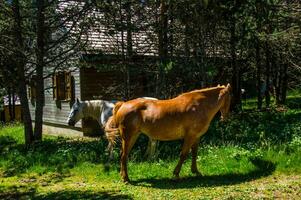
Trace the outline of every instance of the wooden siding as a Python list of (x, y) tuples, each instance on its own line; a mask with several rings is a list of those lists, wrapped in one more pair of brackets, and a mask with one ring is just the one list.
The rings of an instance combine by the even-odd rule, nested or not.
[[(124, 96), (125, 78), (125, 74), (120, 71), (117, 66), (116, 70), (110, 70), (98, 71), (94, 68), (84, 68), (78, 69), (72, 73), (74, 80), (74, 97), (83, 100), (103, 99), (104, 100), (122, 100)], [(45, 101), (43, 119), (44, 124), (56, 126), (61, 126), (54, 130), (65, 130), (62, 128), (68, 128), (66, 121), (70, 111), (73, 101), (59, 100), (55, 100), (53, 96), (53, 81), (51, 77), (44, 80), (46, 90), (45, 93)], [(84, 119), (75, 125), (80, 128), (85, 136), (98, 136), (104, 134), (96, 120), (90, 119)], [(134, 87), (134, 92), (132, 92), (132, 97), (149, 96), (144, 89), (145, 81), (140, 74), (134, 73), (130, 73), (130, 83)], [(35, 102), (30, 100), (30, 109), (32, 118), (34, 121), (35, 113)], [(92, 63), (90, 63), (91, 67)]]
[[(121, 67), (115, 69), (117, 70), (109, 70), (97, 71), (96, 68), (91, 67), (89, 68), (80, 68), (80, 76), (81, 98), (83, 100), (95, 100), (99, 99), (106, 100), (122, 100), (124, 96), (125, 78), (125, 74), (122, 73), (120, 69)], [(90, 119), (83, 119), (82, 127), (83, 129), (84, 135), (89, 136), (98, 136), (104, 134), (102, 130), (96, 120)], [(136, 90), (140, 92), (140, 90)], [(100, 66), (101, 64), (97, 65)]]
[[(43, 131), (48, 134), (62, 135), (79, 136), (98, 136), (103, 134), (103, 132), (98, 124), (98, 122), (92, 119), (84, 119), (76, 124), (76, 128), (68, 127), (66, 122), (71, 108), (74, 102), (65, 100), (55, 100), (53, 94), (53, 81), (51, 77), (44, 80), (45, 88), (49, 88), (45, 92), (45, 103), (43, 112)], [(81, 85), (80, 76), (80, 70), (78, 69), (70, 74), (74, 77), (74, 99), (78, 98), (82, 100), (81, 96), (80, 83)], [(35, 106), (34, 102), (30, 100), (30, 109), (32, 118), (34, 121), (35, 111)], [(90, 100), (86, 98), (85, 100)]]
[[(45, 88), (48, 88), (45, 92), (45, 101), (43, 119), (44, 122), (49, 123), (63, 125), (67, 125), (66, 121), (69, 114), (70, 109), (73, 103), (72, 101), (55, 101), (53, 97), (53, 91), (52, 86), (53, 84), (52, 77), (51, 77), (44, 80)], [(74, 78), (74, 90), (75, 98), (80, 98), (80, 81), (79, 70), (75, 70), (75, 71), (71, 73)], [(30, 101), (30, 109), (32, 118), (34, 121), (35, 113), (35, 103)], [(81, 127), (81, 122), (80, 122), (76, 124), (77, 127)]]
[[(81, 68), (80, 72), (81, 88), (81, 99), (84, 100), (100, 99), (107, 100), (124, 100), (125, 95), (126, 79), (126, 74), (121, 70), (122, 66), (114, 67), (114, 70), (107, 70), (97, 71), (94, 67), (86, 68)], [(129, 74), (130, 94), (130, 99), (145, 96), (150, 96), (147, 86), (147, 79), (146, 75), (138, 72), (136, 72), (140, 70), (130, 70)], [(94, 66), (97, 64), (93, 63), (92, 66)]]
[(81, 88), (81, 99), (84, 100), (100, 99), (109, 100), (122, 99), (123, 95), (124, 80), (124, 76), (119, 69), (119, 71), (98, 71), (94, 68), (81, 68), (80, 72)]

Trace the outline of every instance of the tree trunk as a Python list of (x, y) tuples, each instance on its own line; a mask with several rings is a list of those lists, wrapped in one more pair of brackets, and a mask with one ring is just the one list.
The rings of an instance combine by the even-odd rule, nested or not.
[[(280, 104), (285, 104), (286, 102), (286, 97), (288, 82), (288, 70), (289, 60), (288, 56), (290, 55), (285, 55), (285, 53), (284, 52), (285, 59), (282, 61), (284, 62), (283, 66), (283, 70), (281, 74), (281, 85), (280, 100)], [(285, 23), (285, 29), (288, 30), (291, 25), (291, 20), (288, 18), (286, 18)], [(286, 4), (288, 11), (291, 11), (292, 5), (290, 1), (288, 0), (286, 0)], [(289, 44), (287, 43), (285, 46), (285, 52), (290, 52), (289, 48)]]
[[(30, 113), (28, 101), (26, 90), (26, 85), (24, 73), (24, 64), (22, 67), (22, 64), (19, 64), (18, 69), (18, 76), (19, 80), (18, 89), (18, 94), (20, 99), (22, 112), (24, 128), (25, 142), (26, 146), (29, 146), (33, 141), (33, 132), (31, 115)], [(22, 77), (22, 73), (23, 71), (23, 75)]]
[(187, 24), (185, 24), (184, 33), (184, 38), (185, 36), (184, 41), (185, 41), (184, 48), (185, 53), (184, 54), (186, 63), (189, 63), (190, 54), (189, 39), (190, 38), (189, 31), (189, 25)]
[(274, 73), (273, 74), (273, 80), (274, 92), (276, 104), (279, 105), (280, 87), (280, 72), (279, 61), (278, 61), (276, 56), (273, 54), (272, 53), (271, 62), (271, 66), (273, 66)]
[(168, 49), (167, 45), (168, 45), (167, 29), (168, 29), (167, 9), (166, 1), (162, 0), (160, 2), (160, 6), (159, 11), (160, 9), (160, 14), (158, 22), (159, 28), (158, 37), (159, 41), (159, 55), (160, 59), (159, 70), (159, 89), (160, 93), (159, 98), (165, 98), (170, 95), (169, 94), (167, 90), (167, 86), (165, 72), (165, 68), (167, 63)]
[(9, 113), (10, 121), (13, 121), (13, 116), (12, 101), (12, 90), (10, 86), (8, 88), (8, 107)]
[(44, 65), (44, 50), (45, 46), (44, 39), (45, 27), (44, 4), (44, 0), (40, 0), (38, 1), (37, 2), (37, 29), (36, 27), (37, 35), (37, 44), (36, 55), (37, 59), (36, 74), (36, 102), (35, 119), (34, 138), (37, 142), (38, 141), (42, 140), (42, 135), (43, 117), (44, 95), (44, 81), (43, 77)]
[(126, 68), (126, 75), (127, 95), (127, 99), (131, 99), (130, 79), (130, 64), (132, 60), (133, 53), (132, 32), (132, 19), (131, 0), (128, 0), (126, 3), (126, 25), (127, 29), (126, 30), (127, 34), (126, 38), (127, 44), (127, 49)]
[(280, 99), (279, 103), (281, 104), (285, 104), (286, 100), (287, 87), (288, 81), (288, 76), (287, 72), (288, 68), (288, 63), (284, 63), (283, 66), (283, 70), (281, 76), (282, 74), (281, 82), (281, 86)]
[[(200, 84), (202, 88), (203, 87), (207, 87), (208, 85), (208, 77), (206, 71), (206, 65), (204, 61), (205, 56), (206, 56), (204, 44), (204, 36), (203, 31), (199, 25), (198, 28), (198, 42), (194, 42), (193, 47), (194, 51), (193, 54), (195, 62), (194, 65), (195, 63), (198, 67), (199, 75), (200, 73), (199, 79), (197, 84)], [(190, 57), (191, 56), (187, 57), (188, 63), (188, 67), (189, 65), (189, 61)], [(190, 37), (188, 33), (186, 37)], [(188, 51), (190, 51), (189, 45), (188, 47)], [(196, 23), (195, 26), (197, 26)], [(190, 70), (195, 70), (193, 69), (192, 69)]]
[(17, 86), (19, 98), (20, 98), (21, 105), (23, 117), (24, 129), (25, 141), (25, 145), (28, 146), (32, 143), (33, 139), (33, 135), (32, 122), (29, 107), (27, 95), (25, 73), (25, 59), (22, 53), (19, 53), (24, 49), (23, 42), (21, 20), (20, 13), (19, 0), (13, 0), (12, 5), (13, 12), (14, 16), (14, 26), (15, 28), (14, 33), (15, 41), (16, 39), (18, 45), (20, 45), (17, 57), (18, 58), (16, 62), (17, 70), (18, 78), (17, 76), (18, 82), (18, 86)]
[(122, 68), (124, 76), (123, 77), (124, 83), (125, 83), (123, 88), (124, 94), (124, 100), (129, 100), (129, 77), (128, 64), (126, 63), (125, 40), (126, 42), (124, 34), (125, 30), (126, 32), (124, 18), (122, 10), (123, 8), (123, 1), (121, 0), (119, 0), (119, 13), (120, 19), (119, 23), (122, 24), (121, 33), (121, 52), (122, 66), (123, 64)]
[(256, 46), (256, 62), (257, 74), (257, 78), (256, 76), (257, 80), (257, 109), (261, 110), (262, 108), (262, 97), (261, 90), (262, 86), (261, 81), (261, 64), (260, 49), (259, 40), (257, 37)]
[(161, 59), (162, 63), (166, 64), (166, 61), (168, 53), (168, 21), (167, 14), (168, 6), (167, 6), (165, 1), (163, 0), (161, 0), (160, 3), (160, 10), (159, 29), (159, 55)]
[(15, 120), (15, 113), (16, 115), (15, 107), (16, 109), (15, 105), (16, 97), (15, 93), (15, 89), (13, 86), (12, 90), (12, 94), (13, 98), (12, 107), (13, 118), (11, 119)]
[(133, 54), (132, 35), (132, 21), (131, 23), (132, 19), (131, 6), (131, 0), (128, 0), (126, 6), (126, 23), (127, 31), (126, 29), (127, 33), (127, 55), (128, 59), (131, 59)]
[(241, 110), (241, 94), (240, 75), (240, 71), (238, 66), (237, 65), (236, 46), (236, 32), (235, 34), (236, 24), (235, 19), (232, 19), (231, 24), (231, 31), (230, 29), (231, 35), (230, 42), (231, 52), (231, 56), (232, 74), (232, 84), (233, 92), (232, 109), (237, 110)]
[(172, 59), (174, 55), (174, 18), (175, 16), (173, 2), (171, 2), (169, 6), (169, 11), (168, 9), (169, 15), (168, 14), (169, 18), (168, 22), (169, 32), (169, 36), (168, 40), (169, 48), (169, 55)]
[(269, 45), (267, 41), (266, 42), (266, 69), (265, 73), (266, 79), (266, 89), (265, 94), (266, 108), (269, 108), (270, 104), (270, 54)]

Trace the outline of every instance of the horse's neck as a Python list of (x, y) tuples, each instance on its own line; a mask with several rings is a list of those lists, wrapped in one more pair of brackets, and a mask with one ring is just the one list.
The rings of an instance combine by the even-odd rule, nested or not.
[(98, 121), (100, 120), (100, 117), (103, 106), (103, 102), (101, 101), (84, 101), (83, 104), (84, 108), (83, 106), (83, 116), (86, 117), (90, 117)]
[(205, 98), (207, 102), (205, 104), (210, 114), (209, 115), (211, 116), (208, 116), (212, 119), (215, 115), (220, 109), (222, 105), (223, 101), (223, 98), (219, 98), (220, 92), (220, 91), (225, 88), (217, 88), (213, 90), (202, 91), (203, 95), (204, 95), (208, 98)]

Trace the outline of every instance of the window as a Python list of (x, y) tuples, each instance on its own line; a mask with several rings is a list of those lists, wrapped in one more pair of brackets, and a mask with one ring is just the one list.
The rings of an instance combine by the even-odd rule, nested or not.
[(71, 72), (58, 72), (54, 74), (53, 79), (53, 98), (56, 100), (73, 100), (74, 98), (74, 80), (72, 76), (71, 77)]

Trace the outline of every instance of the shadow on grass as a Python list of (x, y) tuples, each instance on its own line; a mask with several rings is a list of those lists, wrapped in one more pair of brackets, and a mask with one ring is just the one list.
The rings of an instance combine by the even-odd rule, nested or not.
[(32, 198), (34, 200), (45, 200), (62, 199), (66, 200), (85, 199), (109, 199), (107, 200), (116, 199), (131, 199), (133, 198), (127, 195), (117, 193), (119, 192), (113, 191), (105, 191), (101, 192), (85, 191), (76, 190), (74, 191), (63, 191), (55, 192), (44, 195), (37, 195)]
[(93, 139), (89, 140), (83, 139), (76, 139), (60, 138), (50, 139), (46, 138), (41, 142), (34, 144), (30, 149), (26, 149), (24, 144), (20, 144), (10, 136), (0, 136), (0, 162), (2, 162), (3, 176), (7, 177), (21, 174), (25, 172), (33, 166), (41, 166), (44, 172), (57, 172), (61, 174), (68, 174), (68, 170), (71, 169), (80, 163), (87, 162), (94, 164), (106, 163), (108, 157), (105, 155), (106, 143), (102, 140), (97, 140)]
[(17, 142), (13, 137), (9, 136), (0, 136), (0, 152), (2, 152), (6, 150), (6, 148), (10, 148), (8, 147), (17, 143)]
[(294, 96), (296, 97), (291, 97), (287, 98), (287, 107), (291, 109), (301, 109), (301, 102), (300, 104), (301, 100), (301, 97), (299, 96)]
[(0, 189), (0, 199), (6, 200), (17, 199), (22, 199), (43, 200), (63, 199), (66, 200), (87, 199), (87, 200), (94, 199), (109, 199), (107, 200), (116, 199), (131, 199), (133, 198), (127, 195), (121, 194), (120, 195), (119, 191), (108, 191), (96, 192), (90, 191), (72, 190), (52, 192), (45, 194), (37, 194), (36, 189), (34, 188), (21, 188), (13, 187), (2, 191)]
[(256, 169), (245, 174), (238, 174), (234, 173), (219, 175), (207, 175), (203, 176), (185, 177), (175, 181), (169, 178), (155, 179), (141, 179), (130, 182), (134, 185), (141, 186), (152, 187), (162, 189), (177, 189), (184, 188), (207, 187), (218, 186), (229, 185), (233, 185), (241, 183), (246, 182), (271, 175), (276, 169), (276, 165), (271, 162), (257, 158), (250, 161), (256, 166)]
[(30, 199), (36, 192), (35, 188), (22, 186), (18, 186), (6, 187), (0, 186), (0, 199), (3, 200), (21, 199)]

